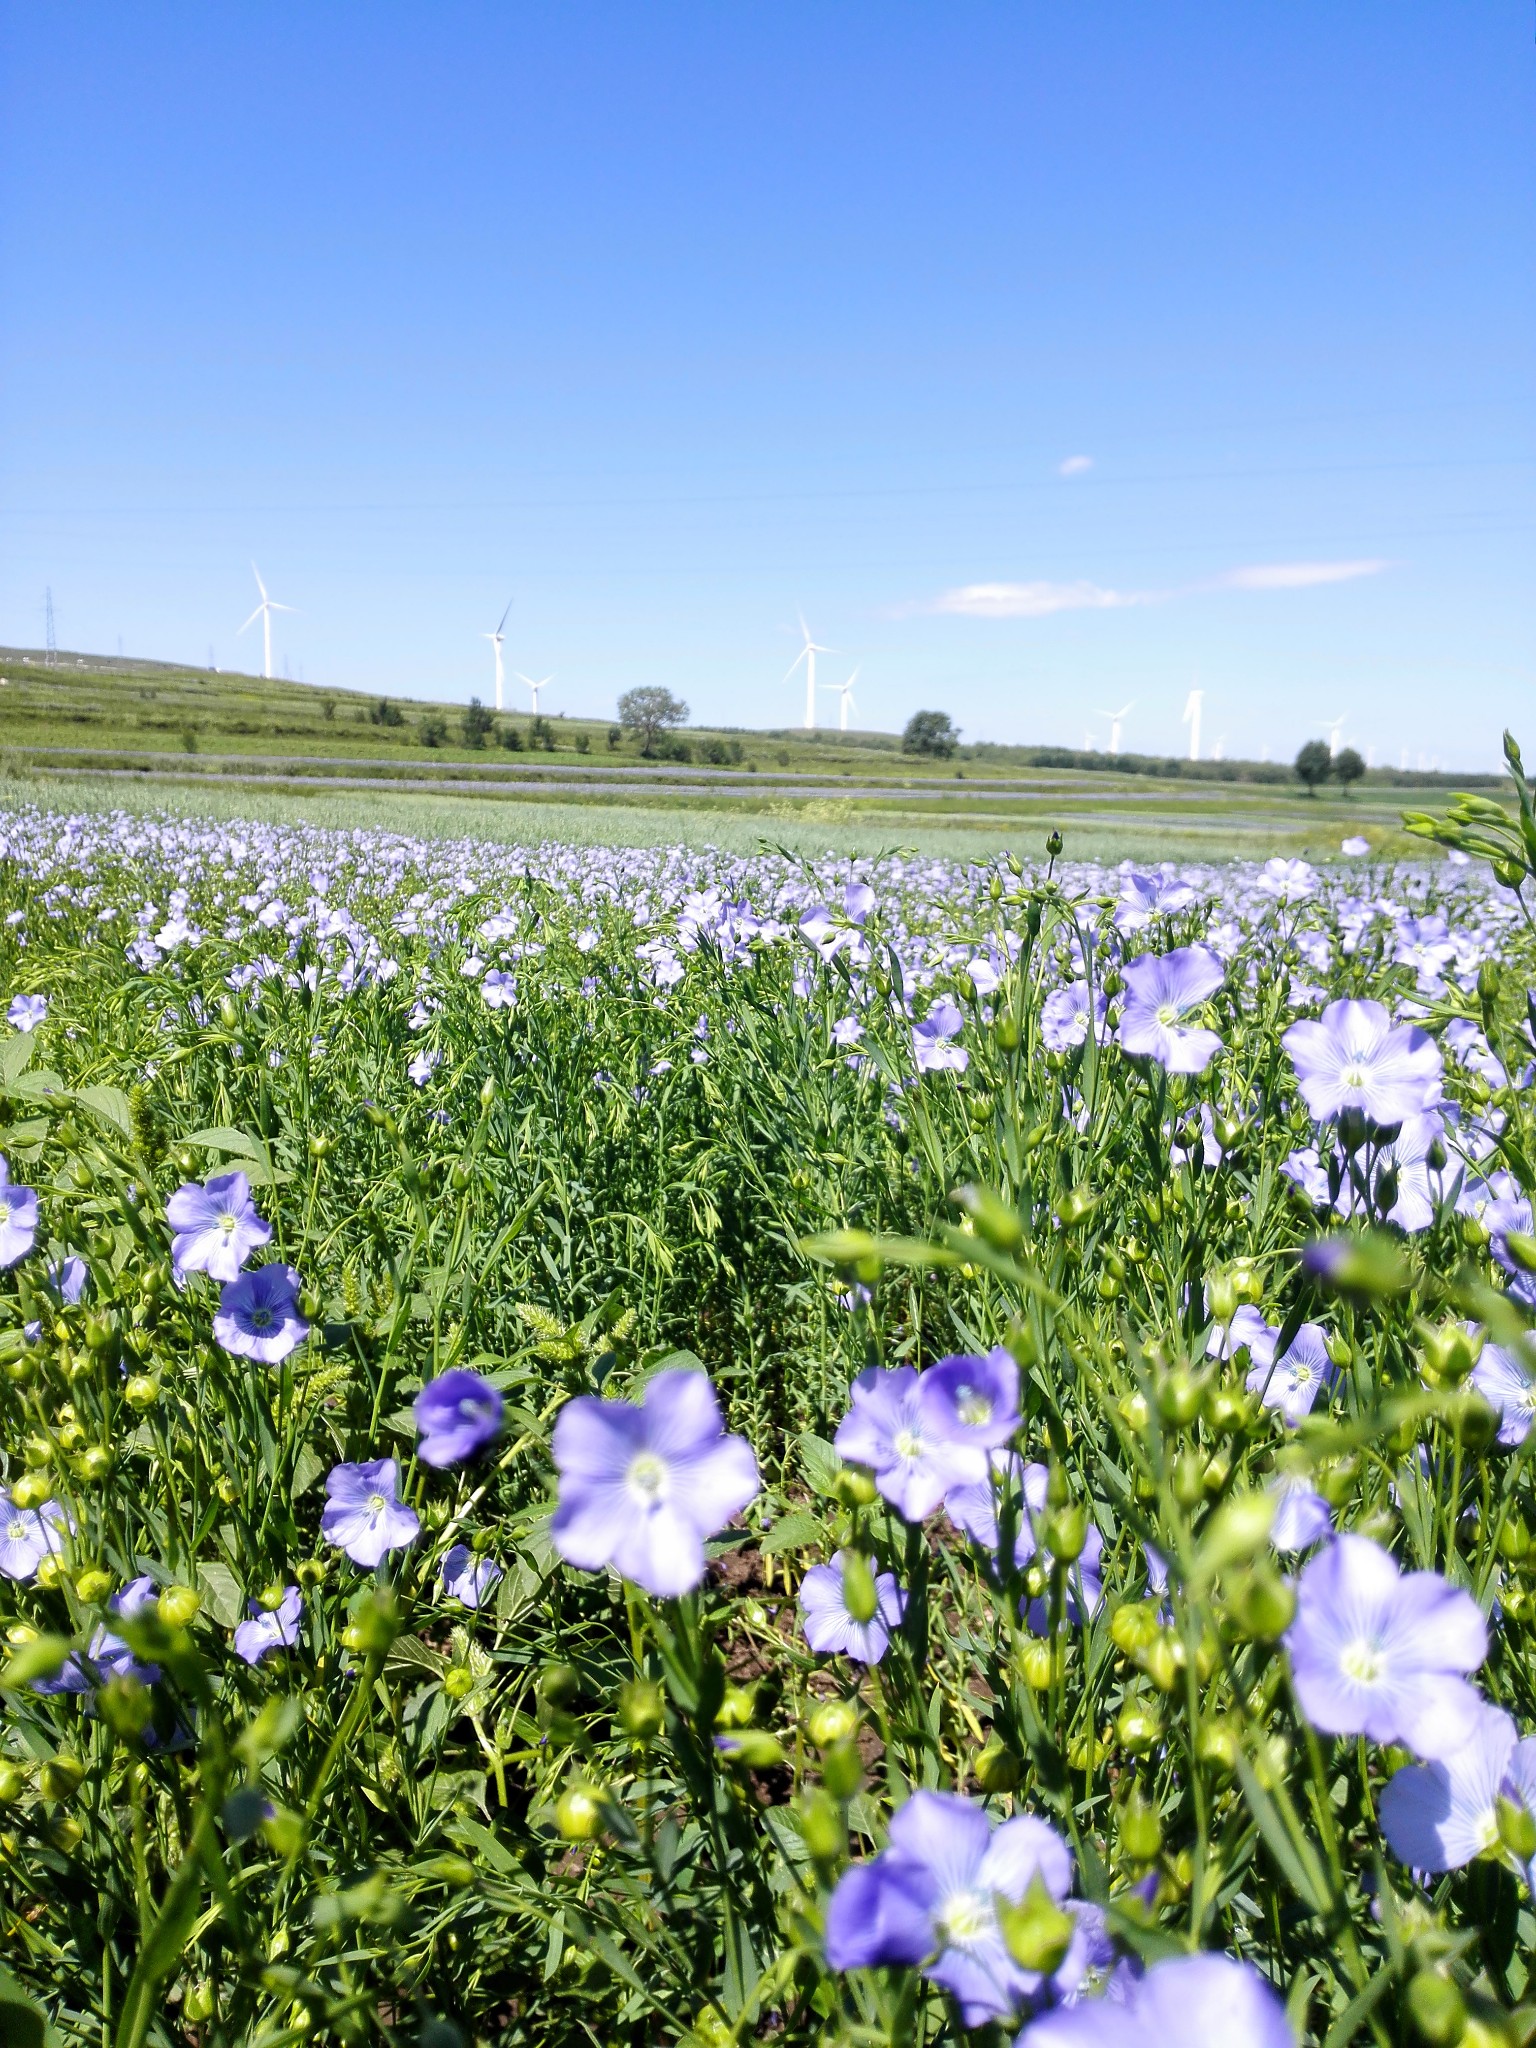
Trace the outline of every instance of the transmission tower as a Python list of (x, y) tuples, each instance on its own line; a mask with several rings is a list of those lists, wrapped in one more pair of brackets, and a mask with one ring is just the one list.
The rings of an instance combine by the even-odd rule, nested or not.
[(46, 666), (53, 667), (56, 662), (56, 638), (54, 612), (51, 585), (45, 591), (46, 635)]

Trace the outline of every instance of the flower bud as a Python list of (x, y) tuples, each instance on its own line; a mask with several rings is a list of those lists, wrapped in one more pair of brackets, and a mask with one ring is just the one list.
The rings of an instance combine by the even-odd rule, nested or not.
[(1034, 1691), (1043, 1691), (1051, 1685), (1056, 1666), (1051, 1643), (1043, 1638), (1031, 1637), (1020, 1642), (1014, 1657), (1015, 1666), (1024, 1683)]
[(170, 1628), (186, 1628), (196, 1616), (200, 1607), (200, 1597), (194, 1588), (182, 1585), (172, 1585), (160, 1593), (157, 1603), (157, 1611), (160, 1619)]
[(496, 1098), (496, 1086), (493, 1079), (488, 1076), (481, 1086), (479, 1093), (479, 1099), (482, 1109), (487, 1110), (494, 1105)]
[(443, 1690), (448, 1699), (461, 1700), (467, 1697), (474, 1688), (474, 1673), (467, 1666), (451, 1666), (445, 1673), (443, 1679)]
[(1468, 2014), (1464, 1998), (1459, 1988), (1451, 1978), (1437, 1970), (1420, 1969), (1408, 1984), (1406, 2001), (1417, 2035), (1430, 2048), (1456, 2048), (1466, 2034)]
[(1138, 1782), (1133, 1784), (1119, 1812), (1118, 1843), (1121, 1856), (1127, 1861), (1136, 1864), (1148, 1864), (1155, 1860), (1162, 1846), (1163, 1830), (1158, 1810), (1147, 1798), (1142, 1786)]
[(977, 1755), (973, 1765), (973, 1773), (982, 1791), (989, 1795), (1013, 1792), (1019, 1784), (1022, 1770), (1020, 1759), (995, 1734)]
[(365, 1595), (352, 1610), (352, 1630), (356, 1637), (355, 1647), (370, 1656), (383, 1656), (399, 1634), (402, 1624), (398, 1602), (392, 1590), (387, 1588), (378, 1588)]
[(1124, 1602), (1115, 1610), (1110, 1619), (1111, 1640), (1123, 1656), (1134, 1657), (1147, 1648), (1156, 1636), (1158, 1627), (1154, 1602)]
[(591, 1841), (602, 1831), (603, 1822), (604, 1795), (598, 1787), (587, 1782), (579, 1782), (569, 1787), (561, 1796), (555, 1807), (555, 1822), (560, 1835), (566, 1840), (573, 1843)]
[(94, 1445), (89, 1447), (73, 1461), (73, 1469), (77, 1477), (87, 1484), (98, 1484), (110, 1475), (113, 1468), (113, 1455), (106, 1446)]
[(636, 1679), (622, 1684), (619, 1692), (617, 1717), (624, 1732), (635, 1740), (651, 1740), (660, 1733), (664, 1725), (664, 1697), (660, 1684), (652, 1680)]
[(866, 1468), (854, 1465), (843, 1465), (834, 1475), (831, 1483), (833, 1496), (844, 1506), (852, 1508), (871, 1505), (877, 1497), (877, 1490), (873, 1474)]
[(868, 1560), (861, 1552), (851, 1550), (845, 1553), (843, 1565), (843, 1600), (850, 1618), (857, 1623), (867, 1623), (873, 1620), (878, 1612), (879, 1600), (874, 1574)]
[(996, 1904), (998, 1922), (1010, 1955), (1022, 1969), (1048, 1976), (1058, 1970), (1072, 1942), (1076, 1921), (1056, 1903), (1037, 1870), (1021, 1903), (999, 1897)]
[(778, 1739), (768, 1731), (747, 1727), (716, 1735), (715, 1740), (716, 1751), (727, 1762), (747, 1769), (768, 1770), (784, 1762), (784, 1750)]
[(1205, 1459), (1202, 1453), (1190, 1446), (1181, 1452), (1175, 1462), (1172, 1478), (1173, 1494), (1183, 1508), (1191, 1508), (1202, 1499), (1205, 1489)]
[(215, 1992), (211, 1980), (203, 1978), (189, 1985), (184, 1993), (182, 2003), (182, 2017), (189, 2022), (200, 2023), (210, 2018), (215, 2010)]
[(303, 1845), (307, 1831), (305, 1822), (299, 1814), (280, 1806), (275, 1806), (272, 1812), (264, 1816), (260, 1823), (260, 1831), (275, 1853), (286, 1859), (296, 1856)]
[(825, 1865), (838, 1862), (847, 1851), (847, 1835), (843, 1817), (836, 1802), (823, 1787), (815, 1787), (803, 1794), (798, 1810), (801, 1833), (814, 1862)]
[(1063, 1227), (1070, 1228), (1084, 1221), (1090, 1216), (1097, 1205), (1098, 1198), (1090, 1186), (1080, 1185), (1069, 1189), (1062, 1195), (1057, 1205), (1057, 1216)]
[(1049, 858), (1053, 861), (1061, 855), (1064, 843), (1063, 836), (1059, 830), (1053, 828), (1045, 840), (1045, 848)]
[(1185, 1428), (1195, 1420), (1199, 1412), (1204, 1392), (1202, 1381), (1186, 1367), (1177, 1366), (1163, 1378), (1157, 1390), (1159, 1412), (1166, 1423)]
[(124, 1387), (124, 1398), (134, 1407), (145, 1409), (153, 1405), (159, 1397), (160, 1387), (158, 1379), (150, 1374), (134, 1374), (128, 1379)]
[(1200, 1729), (1196, 1744), (1197, 1759), (1209, 1768), (1228, 1776), (1235, 1770), (1239, 1751), (1239, 1743), (1236, 1730), (1228, 1720), (1220, 1719), (1203, 1724)]
[(78, 1758), (66, 1753), (59, 1753), (44, 1762), (39, 1773), (39, 1785), (44, 1798), (53, 1802), (61, 1803), (73, 1797), (85, 1775), (84, 1766)]
[(1276, 1640), (1290, 1624), (1295, 1608), (1295, 1594), (1271, 1566), (1262, 1565), (1241, 1576), (1229, 1595), (1227, 1610), (1239, 1634), (1247, 1639), (1264, 1642)]
[(1182, 1643), (1170, 1630), (1160, 1630), (1141, 1655), (1140, 1665), (1157, 1689), (1164, 1693), (1171, 1693), (1177, 1682), (1185, 1661)]
[(1082, 1555), (1085, 1545), (1088, 1524), (1086, 1510), (1079, 1502), (1052, 1508), (1045, 1519), (1043, 1532), (1045, 1546), (1059, 1563), (1070, 1565)]
[(1524, 1869), (1536, 1856), (1536, 1819), (1525, 1804), (1501, 1795), (1496, 1802), (1497, 1823), (1500, 1842)]
[(97, 1710), (103, 1720), (123, 1742), (135, 1742), (142, 1736), (150, 1721), (154, 1709), (151, 1695), (143, 1683), (129, 1674), (118, 1673), (97, 1689), (96, 1700)]
[(858, 1708), (853, 1701), (840, 1699), (821, 1702), (812, 1711), (807, 1722), (807, 1732), (813, 1745), (825, 1750), (838, 1743), (850, 1741), (857, 1733), (861, 1722)]
[(1133, 1755), (1144, 1754), (1157, 1744), (1163, 1733), (1161, 1717), (1151, 1706), (1132, 1701), (1122, 1708), (1116, 1722), (1116, 1735), (1121, 1746)]
[(861, 1787), (864, 1775), (863, 1764), (856, 1745), (852, 1740), (845, 1740), (835, 1743), (825, 1751), (822, 1760), (822, 1780), (827, 1791), (834, 1799), (845, 1800), (853, 1797)]
[(1205, 1286), (1208, 1311), (1215, 1322), (1223, 1326), (1230, 1323), (1235, 1315), (1238, 1304), (1238, 1293), (1232, 1277), (1229, 1273), (1207, 1275)]
[(736, 1685), (728, 1685), (714, 1719), (715, 1727), (725, 1729), (739, 1729), (749, 1727), (755, 1718), (756, 1706), (755, 1692), (751, 1689)]
[(81, 1601), (88, 1603), (100, 1602), (111, 1591), (113, 1583), (112, 1575), (99, 1568), (88, 1568), (80, 1573), (75, 1580), (75, 1590)]
[(10, 1759), (0, 1759), (0, 1805), (8, 1805), (20, 1798), (26, 1787), (26, 1774), (20, 1765)]

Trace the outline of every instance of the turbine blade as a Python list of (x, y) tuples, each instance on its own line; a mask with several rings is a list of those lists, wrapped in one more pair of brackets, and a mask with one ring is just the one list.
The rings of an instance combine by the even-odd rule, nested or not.
[(810, 650), (809, 644), (797, 654), (782, 680), (788, 681)]
[(510, 597), (507, 606), (498, 625), (497, 632), (499, 636), (505, 625), (506, 619), (510, 612), (512, 600)]
[(238, 630), (241, 634), (258, 618), (262, 615), (265, 606), (258, 606)]

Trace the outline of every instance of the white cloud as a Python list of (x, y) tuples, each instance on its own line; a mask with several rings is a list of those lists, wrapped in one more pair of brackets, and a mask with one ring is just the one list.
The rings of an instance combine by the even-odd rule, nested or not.
[(943, 593), (930, 609), (945, 614), (994, 619), (1043, 617), (1063, 611), (1125, 608), (1156, 601), (1157, 593), (1128, 593), (1105, 588), (1085, 580), (1073, 582), (983, 583), (964, 586)]
[(1252, 565), (1231, 570), (1216, 580), (1216, 587), (1248, 591), (1264, 591), (1302, 589), (1345, 582), (1377, 574), (1391, 565), (1381, 558), (1348, 561), (1279, 563)]
[(1058, 466), (1058, 474), (1064, 478), (1068, 478), (1083, 474), (1092, 468), (1094, 459), (1087, 455), (1078, 454), (1067, 457)]

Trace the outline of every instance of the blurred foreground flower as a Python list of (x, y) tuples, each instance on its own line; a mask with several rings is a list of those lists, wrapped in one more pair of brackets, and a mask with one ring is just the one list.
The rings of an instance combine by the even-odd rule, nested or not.
[(503, 1405), (501, 1393), (478, 1373), (455, 1367), (424, 1386), (414, 1405), (414, 1417), (420, 1436), (417, 1453), (426, 1464), (438, 1469), (467, 1460), (494, 1439), (500, 1427)]

